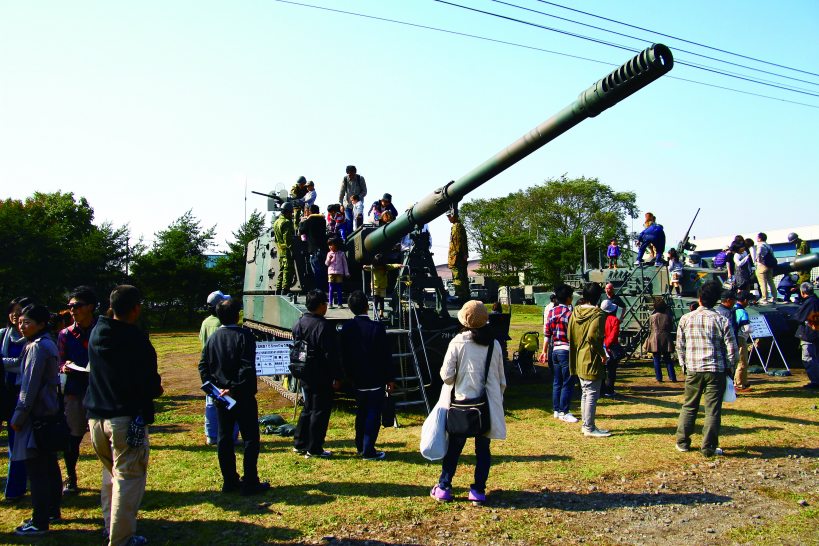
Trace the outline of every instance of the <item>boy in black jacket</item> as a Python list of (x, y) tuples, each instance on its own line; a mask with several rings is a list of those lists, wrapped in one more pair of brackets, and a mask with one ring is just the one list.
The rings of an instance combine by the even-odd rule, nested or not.
[[(260, 482), (257, 471), (257, 464), (260, 447), (260, 437), (258, 424), (257, 383), (255, 364), (256, 347), (255, 339), (250, 331), (237, 326), (241, 304), (236, 298), (221, 301), (216, 308), (216, 314), (222, 324), (208, 339), (203, 349), (198, 371), (203, 382), (210, 382), (219, 389), (221, 396), (228, 395), (237, 401), (231, 410), (217, 401), (218, 440), (217, 445), (218, 458), (223, 480), (222, 492), (231, 492), (240, 490), (242, 495), (250, 495), (264, 492), (270, 488), (269, 482)], [(245, 445), (243, 461), (244, 476), (240, 479), (237, 473), (233, 435), (234, 425), (237, 421)]]
[(343, 365), (347, 374), (352, 380), (356, 390), (357, 408), (355, 424), (355, 443), (359, 454), (366, 460), (383, 460), (386, 454), (382, 451), (376, 451), (375, 446), (381, 423), (381, 412), (385, 396), (385, 384), (387, 392), (391, 392), (395, 387), (394, 379), (396, 375), (384, 323), (372, 320), (367, 316), (368, 302), (363, 291), (354, 291), (350, 296), (348, 301), (350, 309), (356, 316), (344, 324), (341, 330), (341, 338)]
[(333, 391), (340, 388), (341, 372), (336, 334), (332, 326), (325, 318), (328, 306), (327, 295), (321, 290), (316, 289), (309, 292), (306, 297), (306, 305), (308, 312), (302, 315), (293, 328), (292, 332), (294, 341), (306, 340), (317, 361), (308, 363), (309, 379), (303, 379), (304, 406), (298, 422), (294, 437), (294, 452), (302, 454), (307, 458), (315, 457), (328, 458), (333, 454), (323, 448), (332, 408)]

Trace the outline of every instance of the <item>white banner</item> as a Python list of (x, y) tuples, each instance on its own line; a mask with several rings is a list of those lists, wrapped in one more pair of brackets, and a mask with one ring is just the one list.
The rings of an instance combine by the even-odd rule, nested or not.
[(292, 341), (256, 341), (256, 361), (255, 363), (257, 376), (284, 375), (289, 375), (290, 373), (288, 366), (290, 363), (290, 348), (292, 345)]

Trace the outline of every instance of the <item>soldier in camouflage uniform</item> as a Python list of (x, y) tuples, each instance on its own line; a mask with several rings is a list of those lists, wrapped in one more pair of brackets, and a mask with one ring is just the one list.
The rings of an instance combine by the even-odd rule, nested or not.
[[(797, 257), (803, 255), (810, 253), (810, 247), (808, 242), (800, 239), (796, 233), (790, 233), (788, 236), (788, 241), (794, 244), (796, 248), (795, 254)], [(809, 268), (808, 270), (800, 271), (798, 279), (796, 283), (797, 286), (804, 282), (810, 282), (810, 277), (811, 271)]]
[(468, 248), (466, 231), (463, 225), (460, 221), (457, 208), (453, 207), (447, 214), (448, 219), (452, 223), (448, 259), (448, 266), (452, 273), (452, 280), (455, 291), (455, 295), (463, 302), (470, 300), (467, 272)]
[(273, 224), (272, 230), (277, 251), (279, 275), (276, 279), (276, 284), (275, 289), (277, 294), (287, 294), (293, 281), (294, 266), (293, 251), (293, 247), (295, 243), (295, 230), (293, 222), (293, 206), (291, 202), (287, 202), (282, 205), (280, 215)]

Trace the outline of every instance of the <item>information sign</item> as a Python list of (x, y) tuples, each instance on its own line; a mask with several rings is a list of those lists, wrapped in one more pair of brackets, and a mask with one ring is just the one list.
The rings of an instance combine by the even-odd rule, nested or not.
[(290, 373), (288, 366), (290, 362), (290, 348), (292, 345), (292, 341), (256, 341), (256, 361), (255, 363), (257, 376), (284, 375), (289, 375)]

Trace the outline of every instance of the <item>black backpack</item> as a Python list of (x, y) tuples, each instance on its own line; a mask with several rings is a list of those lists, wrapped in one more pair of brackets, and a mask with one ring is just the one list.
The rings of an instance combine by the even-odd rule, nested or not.
[(302, 339), (300, 340), (294, 340), (293, 344), (290, 350), (290, 363), (288, 367), (292, 376), (297, 379), (302, 380), (309, 380), (314, 375), (318, 360), (316, 351), (307, 340)]
[(762, 247), (761, 246), (760, 251), (764, 248), (767, 248), (767, 252), (762, 258), (761, 262), (765, 267), (769, 268), (773, 268), (777, 266), (778, 262), (774, 256), (773, 251), (771, 247), (766, 245)]

